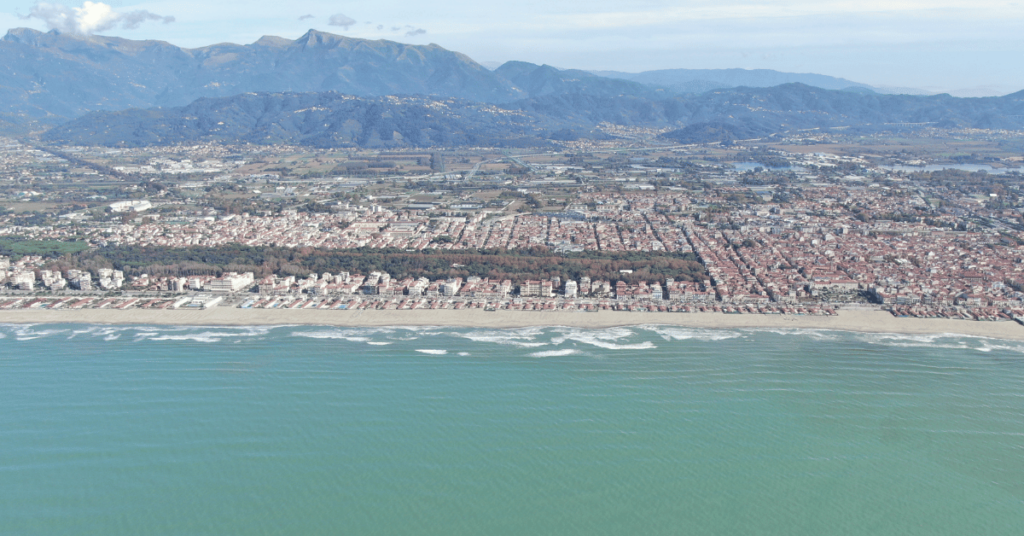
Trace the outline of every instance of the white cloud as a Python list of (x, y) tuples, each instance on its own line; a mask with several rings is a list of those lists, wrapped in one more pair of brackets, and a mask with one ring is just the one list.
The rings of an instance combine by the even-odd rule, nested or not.
[(351, 26), (355, 25), (357, 21), (343, 14), (339, 13), (332, 15), (329, 19), (328, 24), (332, 26), (337, 26), (341, 27), (347, 31)]
[(41, 20), (48, 28), (67, 33), (88, 35), (118, 27), (126, 29), (136, 29), (145, 21), (159, 21), (165, 24), (174, 22), (175, 18), (171, 16), (163, 16), (144, 10), (137, 10), (120, 13), (114, 10), (110, 5), (100, 2), (85, 1), (81, 7), (71, 7), (63, 5), (41, 2), (34, 4), (25, 18), (33, 18)]

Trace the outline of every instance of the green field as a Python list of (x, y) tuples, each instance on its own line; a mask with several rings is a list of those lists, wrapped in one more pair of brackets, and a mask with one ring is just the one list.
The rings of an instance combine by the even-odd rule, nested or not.
[(89, 248), (87, 242), (67, 242), (52, 240), (27, 240), (16, 238), (0, 238), (0, 255), (18, 257), (28, 255), (38, 255), (46, 257), (54, 257), (66, 254), (76, 254)]

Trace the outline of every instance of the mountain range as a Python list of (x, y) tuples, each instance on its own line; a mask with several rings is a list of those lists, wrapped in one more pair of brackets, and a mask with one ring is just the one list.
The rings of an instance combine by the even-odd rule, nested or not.
[(672, 70), (641, 73), (591, 72), (511, 61), (491, 71), (464, 55), (435, 45), (420, 46), (350, 38), (312, 30), (295, 40), (266, 36), (249, 45), (221, 44), (188, 50), (163, 42), (14, 29), (0, 40), (0, 129), (5, 133), (46, 132), (42, 138), (53, 142), (140, 145), (214, 139), (352, 146), (504, 144), (517, 145), (599, 134), (600, 123), (671, 128), (668, 137), (682, 141), (747, 138), (798, 129), (920, 123), (981, 128), (1022, 128), (1021, 93), (995, 98), (959, 99), (947, 95), (921, 96), (880, 94), (868, 86), (840, 78), (762, 70)]
[(44, 141), (68, 144), (127, 146), (168, 145), (209, 141), (292, 144), (321, 147), (476, 146), (536, 146), (545, 144), (540, 135), (557, 125), (537, 115), (506, 110), (489, 104), (453, 98), (409, 97), (356, 97), (335, 92), (246, 93), (230, 97), (200, 99), (184, 107), (136, 109), (113, 112), (94, 112), (48, 131), (42, 137)]
[(764, 69), (749, 70), (745, 69), (671, 69), (649, 71), (638, 73), (628, 73), (613, 71), (594, 71), (593, 74), (609, 78), (628, 80), (648, 85), (663, 87), (679, 93), (701, 93), (714, 89), (737, 87), (771, 87), (786, 84), (797, 83), (819, 88), (839, 90), (853, 89), (871, 92), (878, 92), (870, 86), (840, 78), (817, 74), (788, 73)]
[(199, 98), (228, 96), (249, 92), (304, 92), (335, 91), (356, 96), (421, 95), (461, 98), (483, 102), (502, 103), (555, 94), (576, 93), (602, 97), (626, 94), (643, 97), (737, 86), (764, 87), (796, 82), (827, 89), (868, 86), (820, 75), (797, 75), (761, 70), (698, 71), (694, 70), (655, 71), (633, 75), (622, 73), (591, 73), (579, 70), (564, 70), (521, 62), (508, 62), (492, 72), (464, 55), (435, 45), (417, 46), (382, 40), (356, 39), (313, 30), (294, 40), (266, 36), (249, 45), (224, 43), (189, 50), (159, 41), (141, 41), (93, 35), (85, 36), (20, 28), (10, 30), (0, 41), (0, 98), (7, 104), (0, 118), (16, 123), (37, 120), (54, 123), (93, 111), (185, 105)]
[(870, 131), (921, 126), (1024, 129), (1024, 92), (1003, 97), (960, 99), (946, 95), (924, 97), (825, 90), (796, 83), (767, 88), (729, 88), (692, 96), (670, 96), (658, 100), (628, 95), (596, 96), (577, 93), (551, 94), (499, 106), (452, 98), (414, 97), (354, 97), (333, 92), (244, 94), (230, 97), (201, 99), (187, 106), (92, 113), (46, 132), (42, 138), (53, 143), (129, 146), (220, 141), (366, 147), (482, 145), (503, 146), (545, 145), (544, 140), (600, 136), (600, 123), (675, 128), (662, 136), (681, 143), (692, 143), (757, 138), (798, 130), (850, 127)]

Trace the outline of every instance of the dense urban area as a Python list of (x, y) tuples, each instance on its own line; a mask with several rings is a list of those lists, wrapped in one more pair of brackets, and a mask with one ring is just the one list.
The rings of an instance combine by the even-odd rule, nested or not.
[(655, 141), (660, 131), (606, 126), (609, 141), (573, 141), (536, 151), (491, 149), (367, 151), (248, 145), (208, 145), (131, 149), (38, 146), (11, 138), (0, 142), (0, 280), (4, 285), (0, 308), (206, 308), (210, 307), (356, 309), (610, 310), (831, 315), (840, 307), (882, 307), (900, 316), (1006, 320), (1024, 318), (1024, 204), (1021, 199), (1024, 132), (926, 129), (862, 136), (814, 130), (786, 138), (721, 144), (671, 146)]

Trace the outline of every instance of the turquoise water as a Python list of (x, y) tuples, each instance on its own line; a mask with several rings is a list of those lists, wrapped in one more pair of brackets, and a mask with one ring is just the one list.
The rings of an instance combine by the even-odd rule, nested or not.
[(497, 331), (463, 329), (191, 328), (0, 325), (0, 534), (174, 535), (229, 534), (508, 534), (938, 535), (1024, 534), (1024, 343), (952, 336), (917, 337), (805, 331), (701, 330), (655, 327), (587, 331), (563, 328)]

